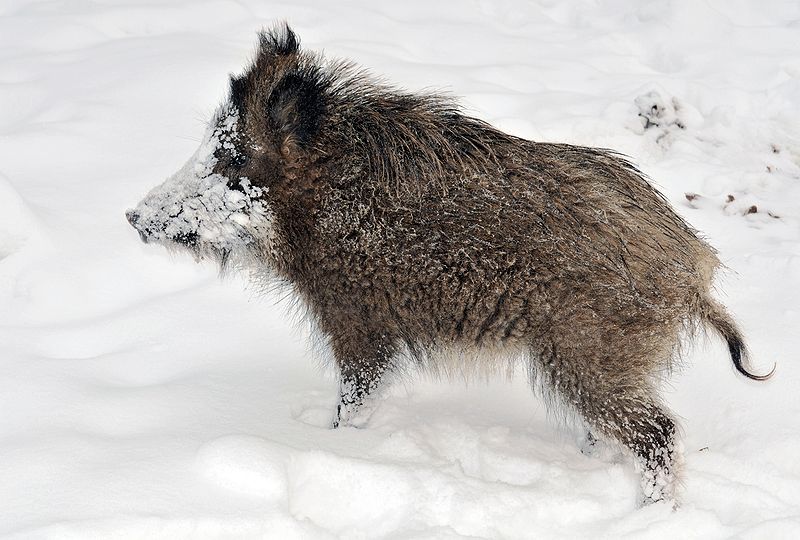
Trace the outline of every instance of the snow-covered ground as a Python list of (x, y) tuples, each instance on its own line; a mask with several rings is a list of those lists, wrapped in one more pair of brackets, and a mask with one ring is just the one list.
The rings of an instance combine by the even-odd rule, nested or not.
[[(787, 538), (800, 536), (800, 222), (800, 3), (737, 0), (567, 1), (373, 2), (223, 0), (4, 0), (0, 5), (0, 534), (22, 538), (598, 538)], [(304, 326), (295, 324), (277, 297), (262, 296), (239, 277), (219, 281), (215, 269), (141, 243), (122, 214), (194, 152), (204, 124), (225, 92), (228, 73), (242, 69), (253, 51), (256, 30), (279, 19), (290, 20), (306, 47), (355, 60), (406, 88), (440, 88), (461, 96), (470, 113), (524, 137), (616, 148), (632, 157), (657, 182), (681, 213), (716, 245), (729, 271), (719, 279), (719, 292), (744, 327), (759, 371), (778, 365), (774, 379), (760, 385), (734, 374), (722, 343), (700, 340), (663, 394), (682, 421), (686, 457), (682, 505), (636, 508), (638, 480), (629, 459), (606, 447), (590, 458), (578, 451), (579, 430), (552, 418), (521, 377), (464, 382), (418, 379), (394, 389), (364, 429), (328, 429), (336, 398), (335, 377), (309, 354)]]

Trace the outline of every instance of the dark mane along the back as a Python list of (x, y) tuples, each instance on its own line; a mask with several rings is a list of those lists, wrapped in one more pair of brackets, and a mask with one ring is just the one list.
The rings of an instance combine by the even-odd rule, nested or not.
[(369, 157), (369, 175), (391, 191), (404, 188), (403, 179), (413, 178), (434, 180), (443, 178), (455, 172), (489, 173), (501, 167), (501, 158), (498, 154), (507, 145), (528, 144), (524, 140), (505, 134), (483, 121), (466, 115), (453, 97), (437, 93), (411, 93), (382, 84), (367, 73), (348, 64), (335, 63), (327, 68), (337, 74), (331, 84), (329, 92), (331, 107), (328, 120), (333, 123), (333, 129), (343, 142), (352, 145), (352, 150)]

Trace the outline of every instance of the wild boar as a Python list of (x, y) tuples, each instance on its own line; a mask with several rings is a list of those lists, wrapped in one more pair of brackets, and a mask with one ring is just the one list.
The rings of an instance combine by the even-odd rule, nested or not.
[(767, 378), (748, 371), (742, 333), (710, 291), (719, 261), (715, 252), (628, 160), (610, 150), (530, 141), (507, 134), (464, 114), (452, 98), (430, 93), (411, 93), (387, 86), (354, 65), (301, 50), (295, 33), (285, 25), (261, 33), (255, 59), (243, 75), (230, 78), (230, 94), (215, 116), (199, 150), (178, 173), (153, 190), (126, 216), (143, 240), (186, 249), (196, 256), (248, 270), (257, 279), (278, 279), (290, 285), (329, 347), (340, 373), (340, 398), (332, 426), (348, 424), (371, 393), (411, 365), (441, 371), (441, 357), (456, 358), (468, 371), (480, 363), (510, 356), (525, 364), (531, 380), (584, 420), (592, 432), (629, 450), (639, 465), (645, 502), (674, 498), (678, 459), (675, 421), (658, 397), (659, 380), (675, 358), (683, 332), (706, 324), (726, 340), (735, 369), (751, 379)]

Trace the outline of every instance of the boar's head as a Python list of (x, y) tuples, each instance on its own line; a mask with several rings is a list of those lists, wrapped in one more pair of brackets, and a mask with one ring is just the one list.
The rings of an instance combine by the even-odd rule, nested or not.
[(198, 150), (179, 171), (149, 192), (136, 208), (126, 211), (126, 217), (144, 242), (187, 249), (198, 259), (208, 258), (218, 261), (223, 267), (231, 260), (241, 260), (254, 256), (263, 261), (280, 257), (279, 238), (275, 215), (282, 205), (297, 204), (297, 197), (313, 190), (302, 171), (315, 152), (314, 144), (326, 107), (330, 82), (317, 56), (300, 52), (297, 37), (287, 26), (260, 33), (260, 42), (253, 64), (243, 75), (231, 78), (229, 95), (212, 119)]

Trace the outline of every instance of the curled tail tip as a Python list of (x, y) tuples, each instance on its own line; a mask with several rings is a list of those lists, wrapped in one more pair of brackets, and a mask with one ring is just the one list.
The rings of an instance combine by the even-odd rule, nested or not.
[(743, 366), (739, 365), (736, 366), (737, 370), (741, 373), (747, 377), (752, 380), (760, 381), (764, 381), (769, 379), (775, 374), (777, 364), (773, 363), (771, 370), (767, 373), (762, 375), (752, 373), (746, 370)]
[(772, 377), (776, 369), (775, 364), (768, 373), (761, 375), (748, 371), (747, 350), (741, 333), (734, 321), (728, 314), (723, 306), (708, 296), (702, 299), (701, 317), (714, 328), (727, 343), (732, 361), (736, 370), (745, 377), (757, 381), (764, 381)]
[(728, 345), (731, 357), (735, 368), (739, 373), (752, 380), (760, 381), (764, 381), (772, 377), (775, 372), (777, 364), (775, 362), (770, 371), (766, 374), (761, 375), (753, 373), (746, 368), (744, 364), (745, 351), (746, 351), (744, 344), (738, 336), (725, 335)]

